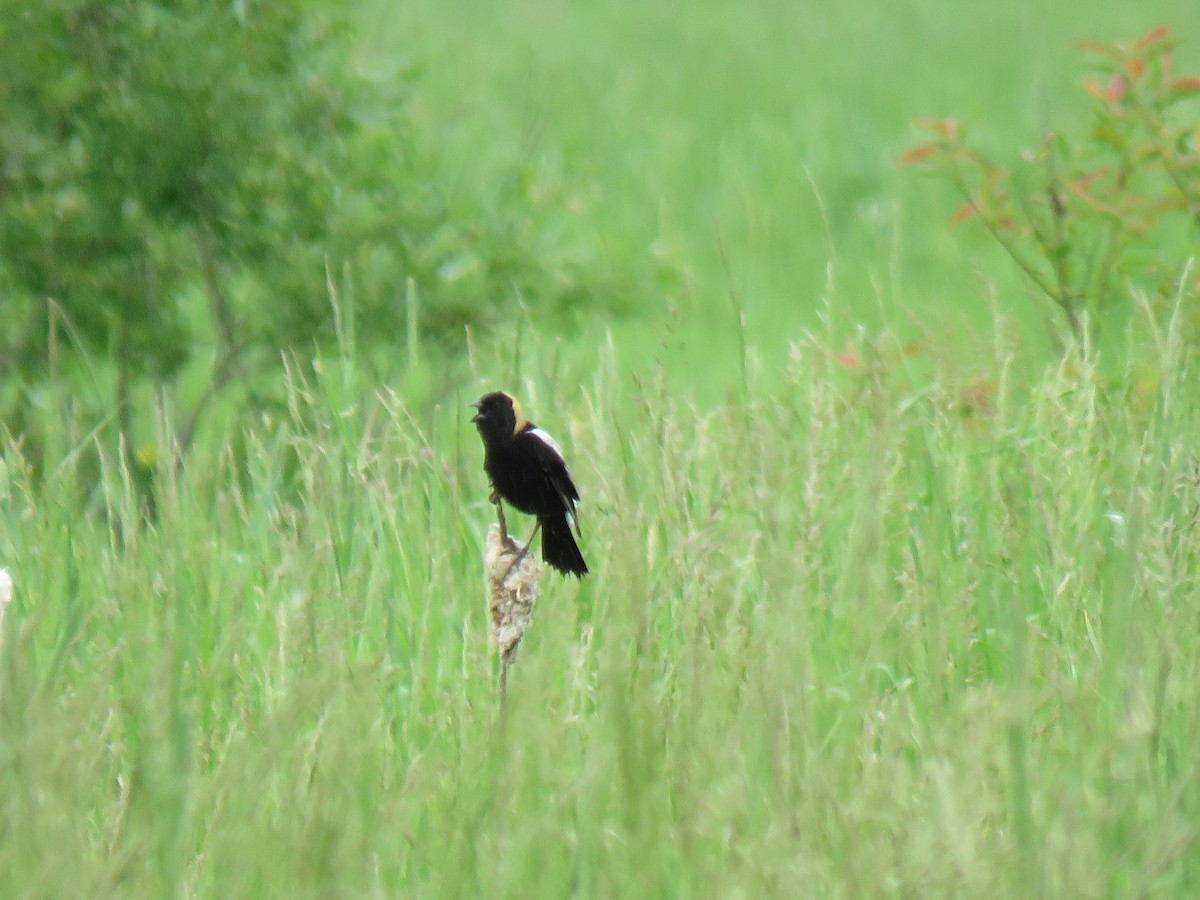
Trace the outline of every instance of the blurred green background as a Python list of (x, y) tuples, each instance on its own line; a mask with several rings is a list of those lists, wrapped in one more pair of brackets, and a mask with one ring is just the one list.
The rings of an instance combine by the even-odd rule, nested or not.
[[(1171, 252), (1157, 260), (1180, 285), (1142, 325), (1143, 357), (1052, 344), (1045, 306), (980, 228), (946, 226), (960, 200), (946, 183), (897, 164), (924, 117), (957, 117), (997, 159), (1015, 160), (1049, 129), (1085, 131), (1093, 113), (1075, 40), (1131, 38), (1170, 23), (1185, 73), (1200, 55), (1194, 4), (1182, 2), (654, 2), (423, 0), (337, 5), (326, 0), (48, 0), (0, 3), (0, 560), (17, 585), (0, 630), (0, 896), (42, 897), (876, 897), (1196, 896), (1200, 650), (1195, 618), (1200, 543), (1194, 339), (1174, 313), (1194, 300)], [(478, 553), (493, 515), (467, 402), (493, 388), (511, 388), (563, 445), (580, 485), (588, 580), (550, 577), (500, 713)]]
[[(220, 4), (62, 1), (35, 7), (8, 6), (0, 22), (6, 42), (3, 139), (6, 156), (0, 280), (9, 313), (0, 334), (3, 407), (15, 430), (36, 434), (38, 391), (48, 376), (80, 380), (78, 419), (137, 448), (154, 444), (154, 406), (172, 398), (185, 448), (209, 425), (218, 443), (239, 408), (258, 412), (282, 401), (267, 388), (284, 355), (351, 340), (382, 384), (404, 377), (408, 395), (436, 405), (461, 388), (468, 341), (495, 341), (509, 359), (518, 333), (546, 336), (585, 370), (609, 331), (627, 369), (661, 361), (677, 387), (719, 394), (749, 349), (767, 372), (780, 368), (790, 344), (825, 315), (836, 335), (887, 331), (961, 364), (989, 345), (996, 311), (1010, 318), (1033, 362), (1045, 351), (1046, 315), (1005, 255), (974, 228), (947, 230), (948, 215), (961, 203), (948, 185), (896, 164), (923, 118), (960, 118), (978, 145), (1012, 161), (1050, 129), (1083, 129), (1089, 116), (1077, 39), (1134, 37), (1157, 23), (1173, 23), (1189, 60), (1188, 5), (1170, 0), (1096, 10), (1074, 3), (969, 5), (928, 2), (837, 7), (779, 2), (621, 5), (608, 3), (369, 3), (347, 8), (317, 3)], [(355, 334), (338, 334), (340, 314)]]
[(1088, 117), (1080, 55), (1071, 45), (1080, 38), (1129, 39), (1162, 22), (1174, 24), (1188, 58), (1190, 7), (1182, 1), (1096, 7), (1069, 2), (964, 4), (933, 2), (825, 4), (788, 2), (670, 4), (417, 2), (376, 6), (365, 59), (417, 61), (421, 88), (411, 108), (420, 133), (437, 135), (436, 160), (450, 190), (493, 197), (516, 171), (558, 199), (544, 226), (555, 229), (560, 249), (589, 247), (608, 263), (639, 275), (631, 307), (640, 317), (624, 326), (618, 344), (636, 354), (660, 352), (647, 334), (648, 319), (693, 379), (717, 370), (730, 376), (737, 353), (729, 296), (734, 291), (745, 310), (748, 338), (773, 364), (827, 304), (843, 329), (885, 327), (971, 353), (990, 325), (989, 293), (1000, 293), (1005, 311), (1042, 317), (1002, 254), (966, 228), (951, 234), (945, 224), (960, 201), (947, 187), (895, 163), (916, 137), (915, 118), (959, 117), (984, 146), (1014, 158), (1051, 128), (1077, 127)]

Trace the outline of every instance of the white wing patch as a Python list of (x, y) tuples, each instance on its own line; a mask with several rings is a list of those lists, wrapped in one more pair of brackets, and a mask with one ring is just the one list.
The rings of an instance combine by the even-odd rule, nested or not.
[[(540, 440), (558, 456), (570, 478), (570, 471), (566, 464), (564, 455), (561, 448), (551, 435), (539, 427), (535, 427), (526, 432)], [(560, 495), (566, 509), (565, 516), (569, 527), (573, 526), (576, 533), (582, 535), (575, 507), (575, 502), (566, 496), (562, 496), (560, 490)]]
[(565, 458), (561, 448), (551, 435), (539, 427), (534, 427), (527, 433), (536, 437), (552, 449), (565, 462)]

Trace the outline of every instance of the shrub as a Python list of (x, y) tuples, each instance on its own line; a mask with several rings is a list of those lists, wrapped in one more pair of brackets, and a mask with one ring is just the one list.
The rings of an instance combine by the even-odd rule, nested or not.
[[(1187, 264), (1200, 228), (1200, 124), (1193, 101), (1200, 95), (1200, 79), (1176, 72), (1174, 44), (1166, 27), (1155, 29), (1133, 43), (1080, 42), (1092, 75), (1086, 83), (1091, 105), (1090, 126), (1084, 135), (1057, 128), (1048, 132), (1038, 146), (1011, 164), (1001, 162), (968, 143), (967, 130), (956, 120), (923, 120), (920, 125), (931, 137), (905, 152), (902, 164), (920, 164), (954, 184), (965, 201), (950, 221), (956, 224), (970, 220), (981, 223), (1044, 298), (1056, 308), (1074, 340), (1096, 340), (1103, 325), (1140, 293), (1160, 315), (1173, 306), (1182, 290), (1196, 287), (1180, 283), (1181, 277), (1196, 277)], [(1200, 313), (1192, 311), (1188, 325), (1192, 346), (1200, 334)]]
[(393, 356), (404, 355), (397, 337), (413, 333), (415, 309), (405, 285), (418, 285), (425, 332), (461, 336), (463, 325), (485, 323), (516, 296), (555, 309), (573, 301), (604, 304), (622, 293), (619, 284), (597, 276), (599, 261), (557, 266), (543, 258), (547, 248), (510, 226), (537, 217), (521, 209), (502, 216), (458, 197), (451, 206), (436, 188), (404, 109), (415, 82), (405, 69), (388, 82), (350, 71), (350, 30), (337, 5), (290, 0), (211, 4), (200, 0), (50, 0), (0, 5), (0, 289), (6, 314), (0, 328), (0, 403), (9, 430), (23, 433), (29, 451), (47, 411), (36, 404), (40, 383), (65, 375), (72, 405), (86, 405), (78, 435), (119, 426), (131, 469), (147, 463), (133, 449), (148, 438), (146, 407), (187, 376), (191, 390), (174, 392), (182, 446), (190, 442), (198, 418), (218, 391), (235, 384), (252, 393), (256, 374), (278, 365), (281, 353), (334, 339), (338, 327), (328, 279), (354, 287), (342, 292), (357, 346), (375, 343)]

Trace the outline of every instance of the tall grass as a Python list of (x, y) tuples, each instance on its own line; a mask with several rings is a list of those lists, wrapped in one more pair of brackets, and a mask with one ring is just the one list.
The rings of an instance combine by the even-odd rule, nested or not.
[(769, 379), (750, 362), (745, 391), (703, 406), (667, 390), (659, 373), (623, 378), (610, 357), (587, 376), (544, 380), (534, 337), (515, 388), (566, 447), (584, 494), (584, 548), (596, 574), (582, 583), (552, 577), (510, 679), (507, 713), (499, 715), (480, 556), (491, 507), (465, 408), (418, 414), (398, 392), (365, 383), (351, 356), (293, 364), (285, 377), (290, 411), (175, 467), (165, 451), (158, 476), (158, 523), (141, 525), (131, 480), (110, 467), (102, 505), (81, 514), (72, 472), (92, 451), (84, 439), (40, 485), (9, 440), (0, 472), (0, 558), (17, 580), (0, 658), (0, 874), (6, 896), (1081, 896), (1191, 896), (1200, 882), (1197, 561), (1200, 557), (1200, 398), (1169, 334), (1157, 369), (1142, 391), (1119, 392), (1083, 350), (1046, 373), (1016, 373), (998, 351), (996, 393), (986, 414), (966, 417), (957, 380), (871, 364), (849, 373), (814, 339), (794, 344), (787, 371)]

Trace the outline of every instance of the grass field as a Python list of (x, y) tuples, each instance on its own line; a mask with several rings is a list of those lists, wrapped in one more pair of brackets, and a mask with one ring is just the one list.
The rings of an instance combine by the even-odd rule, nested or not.
[[(438, 159), (466, 193), (488, 193), (519, 170), (528, 189), (564, 198), (546, 225), (555, 241), (630, 267), (645, 295), (628, 321), (578, 321), (560, 334), (528, 321), (477, 340), (464, 363), (416, 369), (396, 384), (375, 384), (349, 348), (287, 367), (288, 414), (197, 448), (178, 470), (162, 442), (155, 527), (141, 526), (129, 477), (113, 468), (94, 513), (80, 517), (76, 472), (93, 458), (92, 436), (63, 415), (57, 468), (40, 479), (9, 440), (0, 469), (0, 560), (17, 582), (0, 645), (0, 876), (4, 897), (1194, 897), (1200, 890), (1200, 605), (1200, 397), (1179, 329), (1159, 322), (1151, 359), (1111, 360), (1077, 349), (1057, 361), (1030, 343), (1039, 323), (1019, 284), (983, 246), (945, 234), (942, 189), (893, 171), (915, 115), (969, 114), (997, 144), (1017, 146), (1075, 91), (1066, 44), (1095, 30), (1095, 12), (1064, 3), (972, 9), (933, 3), (806, 10), (789, 3), (703, 4), (686, 20), (666, 9), (528, 2), (415, 4), (380, 13), (364, 43), (363, 65), (423, 65), (417, 121), (444, 134)], [(495, 386), (510, 387), (564, 446), (583, 493), (583, 549), (595, 574), (580, 584), (550, 574), (500, 714), (480, 555), (492, 511), (466, 402)], [(1182, 2), (1107, 10), (1104, 38), (1186, 20)], [(70, 408), (67, 384), (44, 396), (48, 418)], [(916, 334), (934, 347), (916, 358), (897, 351)], [(834, 359), (859, 321), (855, 359)]]
[[(414, 113), (438, 139), (434, 152), (452, 184), (503, 203), (514, 177), (529, 185), (528, 194), (558, 198), (547, 209), (546, 231), (582, 254), (603, 252), (644, 277), (634, 304), (643, 315), (619, 329), (619, 344), (630, 369), (649, 356), (686, 373), (677, 384), (717, 388), (737, 370), (728, 295), (735, 291), (745, 310), (747, 334), (771, 366), (781, 365), (791, 342), (826, 304), (848, 325), (857, 322), (959, 349), (964, 360), (986, 351), (992, 314), (982, 299), (993, 289), (1029, 328), (1023, 337), (1038, 353), (1042, 312), (1002, 255), (969, 229), (951, 235), (945, 223), (961, 201), (947, 188), (895, 163), (920, 134), (912, 124), (918, 117), (956, 117), (1005, 158), (1037, 144), (1048, 129), (1076, 127), (1089, 116), (1077, 39), (1131, 39), (1162, 23), (1171, 23), (1182, 42), (1181, 65), (1200, 58), (1190, 5), (1174, 0), (1096, 9), (1073, 2), (964, 4), (927, 0), (889, 5), (857, 1), (837, 8), (779, 0), (751, 4), (706, 0), (683, 12), (667, 4), (556, 3), (549, 0), (419, 2), (382, 5), (369, 34), (370, 62), (381, 67), (420, 64), (423, 88)], [(571, 347), (579, 355), (596, 351), (586, 334)]]
[[(1174, 367), (1169, 343), (1161, 384), (1132, 411), (1111, 402), (1088, 359), (1075, 359), (1032, 383), (1005, 374), (989, 415), (965, 418), (957, 386), (933, 381), (917, 394), (884, 369), (848, 377), (815, 345), (801, 345), (772, 391), (752, 388), (706, 410), (673, 398), (656, 372), (635, 390), (610, 361), (585, 374), (556, 424), (585, 491), (585, 548), (596, 575), (580, 585), (552, 576), (511, 680), (507, 716), (499, 716), (480, 565), (481, 536), (490, 517), (475, 434), (451, 411), (422, 426), (395, 393), (369, 400), (350, 363), (292, 376), (293, 416), (246, 443), (244, 480), (230, 453), (195, 459), (177, 478), (164, 471), (158, 528), (143, 531), (115, 472), (106, 516), (76, 519), (69, 460), (48, 492), (35, 495), (11, 450), (3, 472), (4, 552), (19, 580), (3, 660), (0, 871), (17, 896), (1118, 896), (1191, 896), (1200, 877), (1196, 595), (1200, 494), (1195, 438), (1200, 407)], [(521, 386), (546, 411), (568, 392), (534, 375)]]

